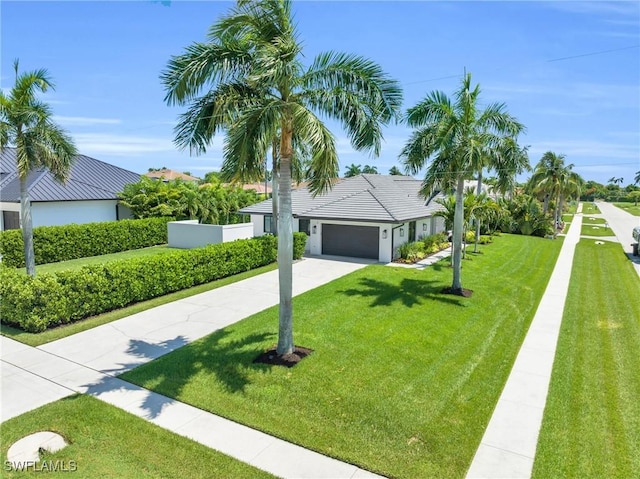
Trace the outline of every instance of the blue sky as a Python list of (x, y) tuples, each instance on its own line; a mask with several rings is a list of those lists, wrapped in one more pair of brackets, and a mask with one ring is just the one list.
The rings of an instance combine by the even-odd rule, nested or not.
[[(563, 154), (583, 177), (604, 183), (613, 176), (622, 177), (627, 185), (640, 168), (640, 3), (636, 1), (618, 2), (480, 2), (359, 2), (323, 2), (301, 1), (293, 4), (307, 63), (319, 52), (331, 50), (361, 54), (379, 63), (404, 88), (404, 108), (409, 108), (434, 89), (451, 95), (458, 86), (465, 68), (481, 86), (483, 104), (499, 101), (528, 128), (520, 143), (529, 146), (532, 165), (548, 150)], [(0, 4), (1, 37), (0, 86), (6, 90), (13, 84), (12, 60), (19, 57), (21, 71), (46, 67), (56, 83), (56, 90), (41, 97), (52, 105), (58, 123), (69, 131), (82, 153), (140, 173), (151, 167), (165, 166), (201, 176), (220, 167), (222, 138), (215, 138), (206, 155), (195, 157), (177, 150), (172, 143), (175, 121), (182, 108), (166, 106), (159, 76), (171, 55), (180, 54), (191, 42), (204, 40), (208, 27), (232, 5), (228, 2), (172, 1), (169, 6), (147, 1), (85, 2), (78, 1), (40, 2), (3, 0)], [(378, 159), (352, 150), (339, 125), (332, 125), (340, 153), (341, 173), (349, 163), (375, 165), (382, 174), (398, 163), (397, 157), (410, 132), (403, 124), (385, 128), (385, 143)]]

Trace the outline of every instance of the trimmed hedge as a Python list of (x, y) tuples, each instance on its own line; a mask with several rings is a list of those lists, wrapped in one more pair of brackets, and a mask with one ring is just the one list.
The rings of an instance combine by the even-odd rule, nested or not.
[[(176, 251), (157, 256), (116, 261), (98, 265), (85, 266), (79, 269), (39, 275), (34, 278), (12, 268), (0, 267), (0, 316), (2, 323), (16, 326), (29, 332), (40, 332), (50, 327), (73, 322), (118, 308), (235, 274), (274, 262), (277, 255), (277, 239), (273, 236), (268, 236), (213, 245), (197, 249)], [(294, 260), (302, 256), (307, 238), (304, 233), (294, 233)]]
[[(33, 228), (35, 260), (36, 264), (43, 264), (64, 261), (83, 257), (96, 256), (147, 247), (167, 243), (167, 222), (174, 219), (170, 217), (127, 220), (82, 224), (74, 224), (59, 226), (45, 226)], [(21, 230), (10, 230), (0, 232), (0, 254), (2, 254), (2, 262), (8, 266), (17, 267), (25, 267), (24, 252), (24, 246)]]

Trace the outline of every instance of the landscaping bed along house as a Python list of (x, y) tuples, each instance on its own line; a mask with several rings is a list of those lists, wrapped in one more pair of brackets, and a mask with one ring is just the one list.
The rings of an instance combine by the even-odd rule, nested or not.
[[(91, 264), (74, 269), (38, 274), (34, 277), (27, 276), (21, 271), (6, 264), (0, 265), (0, 317), (3, 324), (14, 326), (29, 332), (41, 332), (48, 328), (73, 322), (135, 303), (253, 269), (274, 262), (277, 256), (277, 238), (268, 235), (262, 237), (219, 244), (188, 250), (167, 250), (166, 254)], [(89, 242), (98, 245), (99, 241), (92, 239), (91, 233), (63, 234), (65, 228), (58, 227), (58, 235), (51, 234), (48, 244), (64, 244), (64, 237), (82, 243), (89, 237)], [(304, 251), (306, 237), (305, 233), (294, 233), (294, 259), (300, 258)], [(119, 226), (110, 230), (125, 244), (132, 244)], [(150, 224), (161, 224), (166, 242), (166, 220), (155, 219)], [(3, 251), (11, 252), (7, 244), (14, 245), (17, 241), (7, 241), (3, 232)], [(20, 266), (17, 252), (8, 254), (12, 259), (9, 264)], [(106, 232), (102, 237), (105, 244), (115, 244)], [(156, 241), (159, 233), (141, 235)], [(137, 235), (139, 230), (128, 225), (124, 228)], [(61, 254), (57, 254), (56, 261), (70, 259)], [(140, 247), (150, 246), (139, 240)], [(41, 246), (40, 253), (50, 250)], [(38, 241), (36, 236), (34, 242), (38, 251)], [(53, 255), (48, 253), (45, 257), (51, 260)], [(106, 246), (102, 251), (111, 252)], [(135, 220), (145, 222), (150, 220)]]

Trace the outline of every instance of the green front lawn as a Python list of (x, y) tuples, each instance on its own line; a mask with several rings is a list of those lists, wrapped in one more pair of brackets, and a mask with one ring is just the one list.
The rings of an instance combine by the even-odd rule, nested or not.
[(50, 476), (44, 472), (34, 471), (9, 471), (5, 462), (8, 449), (14, 442), (34, 432), (51, 431), (62, 435), (69, 445), (56, 453), (46, 453), (41, 459), (75, 470), (65, 473), (58, 471), (50, 475), (84, 478), (176, 478), (183, 477), (208, 479), (213, 477), (236, 478), (267, 478), (273, 476), (188, 439), (161, 428), (142, 419), (88, 396), (71, 396), (4, 422), (0, 431), (3, 478), (14, 478)]
[[(74, 269), (78, 269), (85, 265), (102, 264), (113, 261), (147, 257), (150, 256), (160, 255), (176, 251), (176, 248), (171, 248), (166, 245), (160, 245), (146, 248), (124, 251), (122, 252), (97, 256), (80, 258), (66, 261), (39, 265), (36, 266), (36, 273), (54, 273), (65, 270)], [(26, 268), (19, 269), (26, 274)]]
[(583, 205), (582, 212), (584, 215), (593, 214), (600, 214), (600, 211), (596, 204), (591, 202), (583, 202)]
[(640, 364), (640, 280), (629, 260), (622, 252), (619, 244), (606, 242), (602, 246), (583, 239), (577, 246), (549, 392), (533, 470), (533, 478), (545, 479), (552, 477), (577, 478), (631, 478), (640, 476)]
[(613, 203), (616, 207), (620, 208), (629, 213), (636, 216), (640, 216), (640, 205), (635, 205), (632, 203), (618, 202), (620, 203)]
[(440, 294), (441, 290), (452, 282), (448, 259), (423, 270), (373, 265), (294, 298), (294, 327), (296, 344), (315, 350), (293, 369), (251, 363), (255, 357), (276, 343), (277, 308), (270, 308), (123, 375), (124, 379), (364, 468), (392, 477), (463, 477), (467, 471), (545, 287), (563, 241), (552, 241), (533, 237), (502, 235), (483, 249), (484, 253), (463, 262), (463, 286), (475, 290), (472, 299)]
[(31, 346), (37, 346), (81, 332), (155, 307), (208, 291), (270, 271), (277, 269), (277, 263), (265, 266), (231, 276), (222, 279), (158, 297), (76, 322), (49, 329), (39, 333), (30, 333), (4, 324), (0, 325), (0, 333), (15, 340)]
[(605, 227), (604, 225), (600, 226), (592, 226), (588, 224), (583, 224), (581, 228), (581, 236), (615, 236), (615, 234), (610, 227)]

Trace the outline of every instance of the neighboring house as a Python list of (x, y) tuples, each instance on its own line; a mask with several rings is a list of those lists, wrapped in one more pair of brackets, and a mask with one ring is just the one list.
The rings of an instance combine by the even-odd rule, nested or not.
[(161, 170), (150, 171), (144, 174), (146, 176), (152, 179), (161, 180), (164, 182), (166, 182), (178, 179), (185, 181), (198, 182), (201, 180), (199, 178), (182, 173), (173, 170), (167, 169), (159, 169)]
[[(482, 182), (481, 187), (481, 192), (487, 195), (490, 199), (496, 200), (501, 196), (495, 191), (493, 186)], [(464, 187), (465, 191), (470, 190), (474, 192), (472, 193), (477, 193), (477, 180), (464, 180)]]
[[(138, 182), (141, 175), (83, 155), (77, 155), (65, 185), (56, 181), (51, 173), (46, 169), (33, 170), (27, 177), (27, 186), (31, 200), (33, 226), (43, 226), (110, 221), (132, 217), (128, 208), (118, 205), (117, 193), (122, 191), (125, 184)], [(16, 229), (20, 227), (20, 183), (17, 171), (15, 148), (5, 148), (0, 155), (0, 230), (9, 229)]]
[[(433, 215), (444, 208), (432, 199), (426, 200), (419, 193), (422, 181), (406, 176), (391, 176), (371, 174), (364, 174), (339, 180), (328, 193), (313, 197), (306, 186), (292, 191), (292, 208), (294, 219), (294, 231), (308, 233), (307, 252), (316, 255), (333, 255), (376, 259), (381, 262), (389, 262), (398, 256), (397, 249), (401, 244), (444, 230), (444, 219)], [(256, 237), (270, 231), (272, 200), (267, 200), (241, 209), (239, 213), (250, 214)]]
[(252, 183), (248, 184), (234, 183), (223, 183), (223, 186), (227, 187), (230, 186), (235, 186), (240, 187), (244, 190), (253, 190), (257, 192), (255, 193), (261, 194), (265, 194), (271, 195), (272, 191), (271, 185), (268, 182), (265, 186), (265, 183)]

